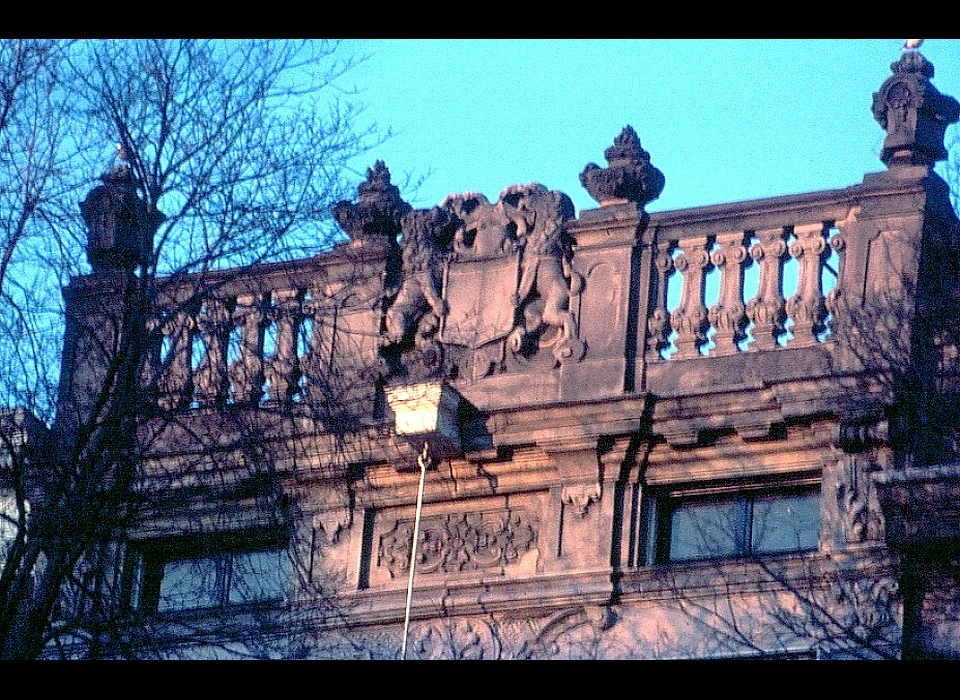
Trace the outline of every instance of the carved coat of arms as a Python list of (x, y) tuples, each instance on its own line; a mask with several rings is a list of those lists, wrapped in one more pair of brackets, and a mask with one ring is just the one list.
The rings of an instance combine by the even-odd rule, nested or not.
[(386, 343), (409, 375), (413, 364), (423, 371), (478, 379), (506, 368), (507, 359), (523, 365), (543, 351), (549, 351), (553, 362), (578, 362), (586, 351), (570, 308), (570, 294), (578, 294), (583, 280), (570, 266), (572, 251), (563, 223), (573, 216), (573, 204), (565, 194), (534, 184), (512, 186), (504, 190), (495, 205), (476, 192), (449, 196), (439, 207), (405, 216), (401, 246), (403, 253), (401, 284), (386, 312)]

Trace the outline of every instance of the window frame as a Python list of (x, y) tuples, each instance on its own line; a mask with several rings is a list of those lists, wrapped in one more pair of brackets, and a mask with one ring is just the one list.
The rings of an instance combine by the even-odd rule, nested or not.
[[(758, 483), (697, 486), (675, 486), (656, 488), (644, 495), (641, 540), (643, 548), (643, 564), (647, 566), (670, 566), (708, 562), (786, 556), (819, 551), (821, 542), (822, 514), (822, 493), (820, 476), (770, 483)], [(727, 552), (705, 552), (677, 558), (671, 551), (675, 528), (674, 515), (688, 505), (694, 512), (699, 504), (721, 506), (726, 504), (733, 505), (737, 512), (737, 532), (732, 535), (733, 545)], [(804, 499), (812, 497), (817, 506), (815, 542), (810, 547), (799, 544), (795, 547), (761, 549), (757, 539), (755, 514), (756, 504), (762, 500), (777, 496), (785, 502), (792, 498)]]
[(20, 505), (24, 507), (24, 522), (30, 518), (31, 506), (30, 501), (25, 498), (19, 499), (14, 488), (0, 487), (0, 570), (4, 565), (11, 549), (20, 535)]
[[(286, 602), (288, 598), (290, 564), (287, 539), (278, 531), (263, 531), (179, 536), (161, 539), (129, 542), (125, 559), (122, 598), (129, 610), (141, 613), (165, 616), (255, 606), (274, 606)], [(169, 575), (168, 566), (175, 562), (184, 562), (188, 565), (205, 566), (207, 561), (215, 570), (215, 579), (212, 587), (198, 586), (194, 596), (198, 600), (209, 599), (210, 603), (165, 606), (161, 596), (164, 576)], [(265, 586), (263, 595), (244, 600), (233, 595), (239, 558), (262, 553), (279, 556), (278, 587), (283, 591), (277, 595), (272, 595), (273, 586)]]

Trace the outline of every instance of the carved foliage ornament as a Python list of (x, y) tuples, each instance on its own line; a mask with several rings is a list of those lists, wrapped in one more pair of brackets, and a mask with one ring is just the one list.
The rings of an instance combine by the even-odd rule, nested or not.
[[(426, 518), (421, 520), (417, 553), (417, 573), (456, 572), (501, 568), (518, 563), (522, 556), (536, 546), (537, 532), (535, 525), (522, 510), (506, 510), (468, 513)], [(412, 520), (397, 520), (380, 539), (378, 551), (379, 564), (387, 569), (393, 578), (404, 576), (409, 570), (410, 549), (414, 524)]]
[(578, 640), (602, 641), (604, 634), (617, 622), (617, 613), (607, 606), (579, 606), (560, 610), (549, 615), (531, 618), (491, 617), (487, 619), (472, 617), (447, 619), (422, 623), (411, 627), (411, 644), (408, 650), (408, 657), (422, 659), (544, 659), (560, 656), (562, 647), (575, 658), (592, 658), (590, 653), (576, 654), (577, 651), (589, 652)]
[(450, 619), (442, 621), (425, 623), (415, 626), (411, 632), (412, 643), (408, 654), (413, 658), (427, 660), (438, 660), (442, 659), (465, 660), (498, 659), (501, 655), (501, 646), (496, 629), (487, 621), (475, 619)]
[(661, 240), (657, 245), (654, 261), (657, 271), (654, 310), (648, 324), (647, 351), (650, 358), (655, 360), (661, 358), (660, 352), (670, 347), (670, 335), (672, 331), (669, 313), (666, 309), (667, 305), (667, 286), (666, 282), (675, 269), (675, 264), (670, 252), (670, 242)]
[(843, 467), (838, 473), (835, 490), (840, 519), (838, 533), (845, 542), (854, 543), (883, 540), (884, 535), (884, 521), (880, 514), (879, 507), (869, 473), (875, 468), (869, 461), (850, 455), (845, 455), (842, 463)]
[(897, 581), (891, 577), (865, 578), (858, 580), (839, 580), (830, 582), (828, 601), (824, 607), (829, 615), (826, 630), (835, 625), (844, 632), (837, 637), (839, 647), (850, 640), (864, 639), (878, 645), (895, 642), (899, 627), (898, 621), (901, 595)]

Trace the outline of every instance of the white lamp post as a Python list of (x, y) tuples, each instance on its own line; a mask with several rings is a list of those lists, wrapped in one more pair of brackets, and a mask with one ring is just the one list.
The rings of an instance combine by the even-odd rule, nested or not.
[(459, 415), (464, 400), (457, 392), (444, 382), (421, 383), (386, 388), (387, 402), (393, 412), (396, 435), (420, 447), (420, 453), (417, 458), (420, 473), (407, 587), (401, 659), (406, 659), (406, 653), (419, 532), (426, 470), (438, 459), (461, 454)]

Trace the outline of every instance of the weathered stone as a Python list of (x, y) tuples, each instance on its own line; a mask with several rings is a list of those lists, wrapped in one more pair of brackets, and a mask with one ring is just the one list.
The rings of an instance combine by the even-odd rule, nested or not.
[(376, 161), (375, 165), (367, 171), (367, 180), (358, 186), (359, 203), (340, 201), (334, 207), (334, 216), (339, 225), (348, 233), (355, 244), (362, 245), (370, 240), (383, 239), (395, 242), (400, 228), (400, 218), (411, 210), (411, 206), (402, 200), (398, 188), (392, 184), (389, 171), (383, 161)]
[(930, 81), (934, 75), (934, 66), (919, 51), (904, 51), (901, 59), (891, 65), (892, 74), (873, 96), (873, 115), (887, 133), (881, 153), (881, 160), (890, 168), (907, 165), (929, 165), (947, 158), (944, 142), (945, 128), (960, 119), (960, 103), (953, 97), (942, 95)]
[(604, 206), (629, 202), (637, 202), (641, 207), (660, 196), (666, 181), (661, 171), (651, 165), (649, 153), (642, 148), (638, 136), (632, 127), (627, 125), (615, 139), (613, 145), (605, 150), (604, 154), (608, 164), (608, 168), (602, 168), (594, 163), (589, 163), (580, 174), (581, 183), (595, 200)]
[[(629, 127), (606, 153), (610, 167), (589, 166), (580, 178), (602, 205), (576, 218), (568, 196), (539, 184), (507, 186), (494, 203), (475, 191), (448, 197), (438, 208), (410, 210), (380, 162), (369, 173), (358, 203), (340, 203), (337, 216), (354, 240), (316, 258), (166, 281), (148, 326), (159, 339), (144, 375), (144, 397), (158, 405), (138, 416), (141, 492), (164, 500), (134, 519), (124, 537), (131, 558), (139, 551), (155, 585), (198, 534), (224, 544), (219, 566), (236, 553), (263, 555), (265, 531), (298, 559), (284, 600), (256, 600), (257, 606), (189, 611), (191, 622), (228, 619), (249, 642), (269, 619), (286, 646), (278, 655), (395, 658), (401, 653), (409, 581), (408, 658), (889, 657), (956, 653), (960, 492), (953, 390), (957, 385), (956, 298), (956, 220), (943, 182), (928, 167), (942, 154), (942, 126), (955, 118), (955, 104), (931, 89), (932, 67), (917, 53), (905, 53), (875, 100), (876, 115), (888, 132), (883, 157), (891, 168), (848, 188), (648, 214), (642, 208), (662, 190), (663, 180)], [(66, 289), (70, 318), (101, 329), (79, 344), (72, 334), (62, 367), (64, 407), (87, 406), (111, 357), (91, 352), (95, 341), (114, 349), (119, 340), (103, 331), (122, 306), (125, 271), (99, 269)], [(787, 261), (795, 270), (796, 291), (785, 293)]]
[(149, 265), (153, 251), (153, 235), (166, 216), (155, 209), (151, 209), (137, 194), (138, 183), (127, 163), (119, 163), (100, 178), (104, 184), (93, 189), (79, 207), (88, 230), (87, 257), (95, 272), (107, 270), (131, 269), (137, 265)]

